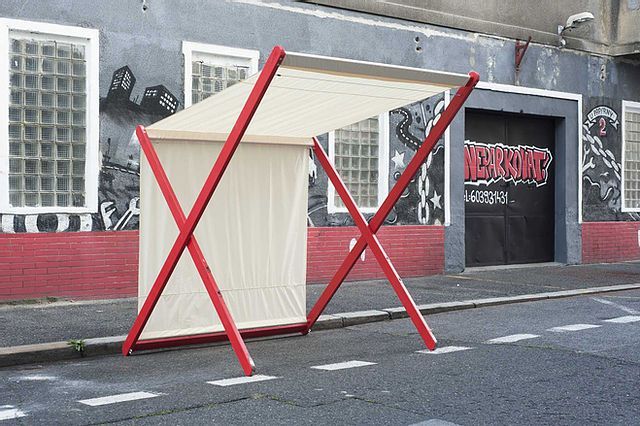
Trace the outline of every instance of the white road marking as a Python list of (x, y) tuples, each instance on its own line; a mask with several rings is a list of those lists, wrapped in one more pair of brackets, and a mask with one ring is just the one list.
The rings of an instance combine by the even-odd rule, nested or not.
[(532, 334), (513, 334), (515, 335), (510, 335), (502, 337), (491, 339), (485, 342), (489, 344), (511, 343), (523, 340), (536, 338), (541, 336)]
[(251, 383), (275, 379), (278, 377), (257, 374), (252, 376), (245, 376), (234, 378), (224, 379), (213, 381), (209, 381), (206, 383), (218, 386), (224, 386), (222, 387), (240, 384)]
[(11, 380), (22, 381), (53, 381), (58, 379), (58, 378), (54, 376), (38, 375), (28, 375), (26, 376), (20, 376), (16, 378), (15, 378)]
[(613, 306), (629, 314), (636, 315), (636, 314), (640, 314), (640, 312), (622, 305), (611, 301), (606, 299), (596, 297), (592, 297), (591, 299), (600, 303), (608, 305)]
[(127, 393), (95, 398), (83, 400), (79, 400), (78, 402), (86, 405), (93, 406), (98, 406), (143, 399), (151, 398), (156, 397), (161, 395), (159, 394), (147, 392), (130, 392), (132, 393)]
[(416, 351), (416, 353), (433, 354), (444, 354), (454, 352), (467, 350), (472, 349), (471, 347), (457, 346), (444, 346), (446, 347), (441, 347), (431, 351), (427, 349)]
[(312, 366), (311, 369), (316, 369), (330, 371), (360, 367), (372, 365), (376, 365), (377, 363), (372, 362), (352, 360), (353, 361), (349, 361), (340, 363), (329, 364), (317, 366)]
[(23, 411), (18, 409), (11, 405), (4, 405), (0, 407), (0, 421), (5, 420), (15, 419), (27, 416)]
[(411, 425), (412, 426), (458, 426), (460, 425), (454, 423), (439, 419), (430, 419), (425, 421)]
[(585, 330), (590, 329), (602, 327), (600, 325), (588, 324), (569, 324), (571, 325), (560, 326), (554, 327), (547, 330), (547, 331), (556, 332), (569, 332)]
[(640, 321), (640, 316), (628, 315), (630, 316), (625, 316), (604, 320), (604, 322), (615, 323), (630, 323)]

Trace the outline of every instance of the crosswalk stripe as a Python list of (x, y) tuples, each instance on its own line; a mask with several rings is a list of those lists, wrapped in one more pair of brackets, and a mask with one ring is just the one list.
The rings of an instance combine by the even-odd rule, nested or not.
[(91, 406), (98, 406), (143, 399), (151, 398), (156, 397), (161, 395), (159, 394), (148, 392), (130, 392), (132, 393), (127, 393), (108, 396), (89, 399), (81, 400), (77, 401), (80, 403)]
[(245, 376), (233, 378), (223, 379), (218, 380), (214, 381), (209, 381), (206, 383), (218, 386), (228, 386), (240, 384), (250, 383), (264, 381), (268, 380), (277, 379), (277, 377), (257, 374), (252, 376)]
[(427, 349), (421, 350), (416, 351), (416, 353), (429, 354), (443, 354), (472, 349), (474, 349), (470, 347), (458, 346), (444, 346), (446, 347), (441, 347), (431, 351)]
[(604, 320), (604, 322), (615, 323), (630, 323), (640, 321), (640, 316), (632, 315), (627, 315), (629, 316), (625, 316)]
[(18, 418), (24, 417), (27, 415), (23, 411), (18, 409), (11, 405), (4, 405), (0, 407), (0, 421), (5, 420), (17, 419)]
[(439, 419), (431, 419), (421, 422), (410, 425), (411, 426), (459, 426), (458, 424)]
[(532, 334), (513, 334), (515, 335), (510, 335), (492, 339), (485, 342), (489, 344), (511, 343), (523, 340), (536, 338), (541, 336)]
[(329, 371), (331, 371), (360, 367), (372, 365), (376, 365), (377, 363), (365, 361), (352, 360), (351, 361), (315, 366), (309, 368)]
[(588, 324), (571, 324), (568, 325), (553, 327), (547, 330), (553, 332), (568, 332), (579, 331), (601, 327), (600, 325)]

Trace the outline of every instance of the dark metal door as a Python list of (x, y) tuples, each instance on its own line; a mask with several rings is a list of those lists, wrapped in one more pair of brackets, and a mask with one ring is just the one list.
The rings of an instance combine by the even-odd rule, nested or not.
[(554, 260), (554, 154), (555, 126), (553, 120), (538, 117), (477, 112), (467, 112), (465, 118), (464, 168), (465, 172), (465, 248), (466, 266), (477, 266), (545, 262)]

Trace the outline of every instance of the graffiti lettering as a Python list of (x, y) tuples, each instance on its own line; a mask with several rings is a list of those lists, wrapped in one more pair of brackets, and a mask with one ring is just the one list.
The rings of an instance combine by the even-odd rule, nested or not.
[(548, 170), (552, 161), (552, 156), (549, 149), (523, 145), (515, 146), (509, 146), (501, 144), (487, 144), (465, 140), (464, 151), (464, 163), (465, 183), (476, 185), (493, 183), (499, 181), (509, 181), (515, 183), (533, 184), (541, 186), (546, 184), (548, 177)]
[(601, 117), (606, 118), (612, 126), (617, 130), (620, 123), (619, 122), (617, 113), (611, 108), (607, 106), (601, 105), (592, 109), (587, 115), (587, 119), (585, 124), (589, 127), (593, 126), (598, 118)]

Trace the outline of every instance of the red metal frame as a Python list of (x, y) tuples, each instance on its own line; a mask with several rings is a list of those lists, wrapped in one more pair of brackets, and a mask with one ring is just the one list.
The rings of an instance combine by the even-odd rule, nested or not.
[(307, 332), (311, 329), (355, 264), (357, 260), (368, 245), (372, 248), (375, 256), (429, 349), (434, 350), (436, 341), (392, 265), (375, 237), (376, 233), (393, 207), (456, 115), (479, 81), (479, 74), (475, 72), (470, 72), (468, 82), (458, 90), (415, 154), (378, 210), (367, 224), (358, 210), (332, 165), (328, 160), (320, 145), (314, 139), (314, 150), (324, 167), (343, 201), (356, 222), (362, 234), (341, 265), (325, 289), (308, 315)]
[[(212, 333), (154, 339), (141, 340), (135, 345), (136, 350), (142, 350), (155, 349), (188, 345), (202, 344), (230, 340), (229, 335), (225, 332)], [(276, 335), (293, 334), (302, 333), (306, 328), (306, 323), (300, 323), (296, 324), (239, 330), (242, 338), (255, 338), (272, 336)]]
[(188, 244), (193, 258), (230, 340), (245, 374), (250, 375), (254, 372), (255, 366), (238, 331), (219, 290), (193, 235), (195, 229), (260, 103), (286, 54), (282, 47), (276, 46), (272, 51), (220, 153), (213, 166), (188, 216), (184, 215), (166, 175), (144, 131), (138, 132), (146, 146), (145, 154), (153, 165), (153, 171), (179, 228), (179, 233), (123, 345), (122, 352), (126, 356), (133, 351), (144, 328), (183, 252)]
[[(179, 233), (123, 345), (122, 351), (125, 356), (139, 350), (214, 342), (229, 339), (246, 376), (254, 373), (255, 365), (247, 349), (243, 339), (283, 334), (299, 333), (306, 334), (313, 326), (366, 247), (369, 246), (428, 348), (432, 350), (436, 345), (436, 340), (388, 257), (375, 234), (415, 174), (462, 106), (479, 80), (478, 74), (472, 71), (467, 84), (459, 89), (378, 210), (368, 224), (358, 209), (348, 190), (317, 140), (313, 140), (315, 154), (361, 232), (361, 236), (340, 267), (308, 315), (306, 323), (238, 330), (193, 233), (260, 103), (286, 54), (282, 47), (276, 46), (272, 51), (241, 112), (201, 190), (188, 217), (183, 211), (144, 127), (138, 125), (136, 132), (143, 151), (179, 229)], [(155, 339), (138, 340), (185, 248), (187, 247), (224, 328), (223, 332)]]
[(362, 235), (361, 239), (364, 239), (367, 245), (371, 248), (376, 259), (410, 317), (422, 338), (429, 349), (434, 350), (437, 342), (412, 298), (403, 283), (399, 275), (393, 266), (375, 234), (371, 230), (344, 183), (330, 161), (324, 150), (314, 137), (314, 151), (318, 159), (355, 222)]

